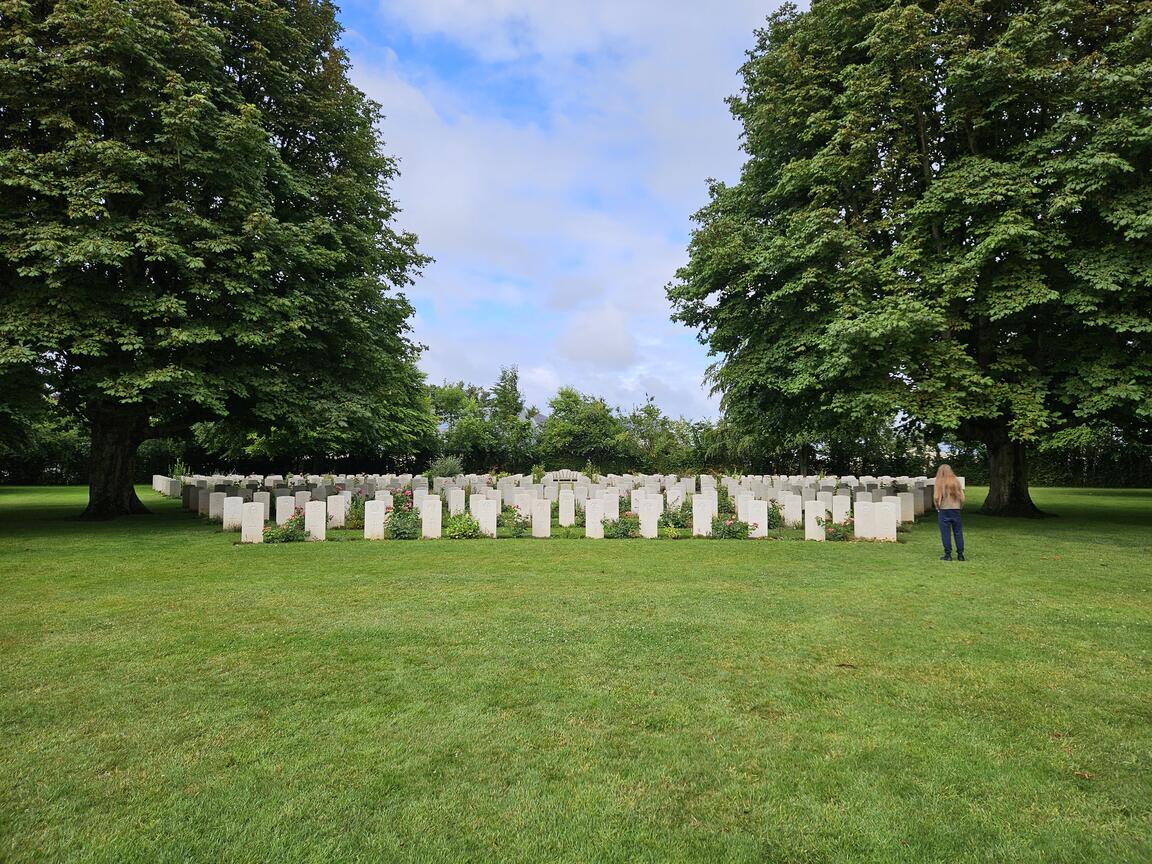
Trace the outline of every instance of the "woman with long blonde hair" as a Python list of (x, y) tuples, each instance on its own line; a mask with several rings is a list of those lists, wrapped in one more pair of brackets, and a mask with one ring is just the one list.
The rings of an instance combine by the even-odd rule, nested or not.
[(961, 519), (961, 512), (964, 502), (964, 491), (960, 481), (948, 464), (941, 464), (936, 472), (934, 490), (934, 503), (938, 513), (938, 520), (944, 552), (941, 560), (952, 561), (952, 535), (954, 535), (958, 561), (964, 561), (964, 543)]

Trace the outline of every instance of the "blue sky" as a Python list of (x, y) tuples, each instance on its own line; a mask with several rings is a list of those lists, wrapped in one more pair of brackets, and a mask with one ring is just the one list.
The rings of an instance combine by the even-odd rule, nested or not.
[(706, 202), (706, 178), (735, 179), (741, 162), (737, 127), (723, 100), (739, 90), (737, 70), (773, 4), (730, 0), (708, 5), (674, 0), (585, 0), (579, 3), (547, 3), (540, 0), (345, 0), (340, 15), (357, 85), (384, 106), (386, 147), (400, 160), (401, 175), (392, 188), (402, 209), (398, 225), (419, 235), (422, 251), (437, 259), (408, 293), (415, 307), (414, 334), (427, 347), (421, 365), (433, 383), (446, 379), (490, 384), (502, 365), (518, 365), (527, 399), (542, 408), (561, 384), (602, 396), (627, 411), (650, 394), (670, 414), (712, 418), (718, 407), (701, 383), (709, 359), (691, 331), (671, 322), (663, 288), (686, 258), (691, 214)]

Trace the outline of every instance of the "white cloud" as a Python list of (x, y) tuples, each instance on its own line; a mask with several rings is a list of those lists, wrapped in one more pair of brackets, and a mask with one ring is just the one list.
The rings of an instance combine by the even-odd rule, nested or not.
[[(414, 325), (417, 338), (430, 347), (421, 364), (431, 377), (492, 383), (502, 365), (519, 365), (526, 394), (541, 407), (563, 383), (629, 408), (650, 392), (669, 413), (712, 417), (717, 406), (700, 385), (708, 358), (686, 329), (671, 322), (664, 287), (685, 260), (691, 214), (706, 201), (706, 177), (734, 178), (739, 168), (738, 130), (723, 100), (739, 89), (737, 69), (767, 11), (763, 3), (740, 0), (709, 6), (648, 0), (588, 0), (579, 4), (548, 4), (532, 0), (388, 0), (380, 6), (378, 28), (360, 25), (349, 43), (356, 83), (384, 106), (387, 148), (401, 159), (401, 175), (393, 189), (402, 208), (399, 223), (420, 236), (422, 250), (438, 259), (409, 294), (421, 313)], [(420, 52), (430, 40), (443, 40), (477, 62), (491, 91)], [(409, 47), (398, 53), (373, 42), (371, 31), (404, 33)], [(510, 79), (529, 94), (520, 106), (499, 90)]]

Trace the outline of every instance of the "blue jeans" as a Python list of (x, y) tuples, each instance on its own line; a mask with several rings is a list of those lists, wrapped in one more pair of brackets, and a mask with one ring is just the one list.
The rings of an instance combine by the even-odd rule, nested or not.
[(955, 534), (955, 543), (958, 554), (964, 555), (964, 543), (960, 509), (943, 509), (938, 511), (938, 521), (945, 554), (950, 556), (952, 551), (952, 534)]

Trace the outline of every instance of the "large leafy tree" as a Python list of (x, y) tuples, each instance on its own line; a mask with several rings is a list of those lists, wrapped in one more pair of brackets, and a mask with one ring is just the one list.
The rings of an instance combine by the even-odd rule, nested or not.
[(1077, 441), (1116, 427), (1147, 441), (1152, 428), (1152, 1), (1139, 0), (815, 0), (807, 13), (788, 6), (770, 19), (743, 69), (744, 91), (731, 102), (748, 156), (738, 184), (714, 183), (691, 242), (690, 259), (668, 290), (679, 319), (698, 328), (717, 358), (712, 374), (730, 421), (785, 446), (838, 438), (850, 440), (880, 417), (913, 418), (931, 435), (981, 443), (987, 448), (991, 484), (985, 510), (1000, 514), (1034, 514), (1025, 472), (1026, 446), (1045, 440)]
[(423, 264), (413, 237), (392, 227), (396, 208), (387, 188), (396, 168), (377, 135), (380, 108), (350, 84), (333, 5), (325, 0), (35, 0), (4, 0), (0, 35), (0, 370), (45, 369), (62, 405), (87, 420), (93, 435), (89, 516), (104, 517), (140, 510), (129, 480), (134, 448), (147, 437), (186, 430), (192, 422), (213, 421), (220, 436), (234, 444), (253, 434), (274, 447), (336, 448), (365, 439), (401, 451), (429, 432), (432, 422), (407, 323), (411, 309), (398, 290)]

